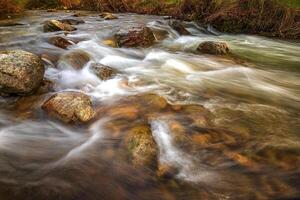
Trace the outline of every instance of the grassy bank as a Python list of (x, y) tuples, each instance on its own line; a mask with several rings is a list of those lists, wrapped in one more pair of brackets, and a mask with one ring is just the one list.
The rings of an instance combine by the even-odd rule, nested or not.
[(166, 15), (171, 15), (174, 17), (187, 20), (198, 20), (204, 23), (213, 25), (221, 31), (235, 33), (242, 33), (261, 34), (269, 36), (296, 39), (300, 39), (300, 0), (0, 0), (0, 2), (11, 2), (6, 6), (8, 11), (18, 11), (22, 6), (30, 9), (37, 8), (59, 8), (66, 7), (70, 9), (79, 9), (103, 11), (118, 12), (131, 12), (147, 14)]

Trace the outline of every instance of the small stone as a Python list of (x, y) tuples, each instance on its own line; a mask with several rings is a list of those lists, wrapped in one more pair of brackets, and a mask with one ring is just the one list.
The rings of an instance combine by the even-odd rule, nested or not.
[(53, 37), (49, 39), (49, 43), (53, 44), (54, 45), (63, 49), (67, 49), (67, 47), (74, 44), (73, 42), (64, 38), (60, 36), (56, 36), (54, 37)]
[(113, 77), (116, 73), (116, 71), (112, 68), (108, 66), (98, 63), (97, 64), (93, 64), (91, 67), (91, 70), (102, 80), (107, 80)]
[(177, 21), (171, 21), (169, 24), (172, 29), (173, 29), (181, 35), (191, 35), (191, 33), (185, 28), (181, 22)]
[(48, 32), (63, 31), (74, 31), (77, 29), (71, 25), (67, 24), (68, 23), (63, 23), (57, 20), (49, 20), (45, 22), (44, 23), (44, 32)]
[(63, 19), (61, 20), (57, 20), (60, 21), (62, 23), (72, 25), (77, 25), (85, 23), (83, 20), (71, 19)]
[(229, 53), (230, 51), (228, 44), (224, 42), (220, 42), (208, 41), (202, 43), (198, 46), (197, 51), (203, 53), (215, 55), (225, 55)]
[(166, 180), (171, 179), (178, 174), (178, 169), (176, 167), (165, 164), (161, 165), (159, 165), (157, 172), (157, 174), (158, 178)]
[(63, 61), (67, 63), (75, 69), (77, 70), (81, 70), (91, 59), (91, 56), (86, 52), (82, 50), (75, 50), (77, 51), (72, 51), (69, 53), (65, 55), (61, 58), (61, 61)]
[(111, 13), (107, 12), (104, 12), (99, 15), (99, 16), (104, 18), (105, 20), (109, 20), (118, 19), (118, 17)]

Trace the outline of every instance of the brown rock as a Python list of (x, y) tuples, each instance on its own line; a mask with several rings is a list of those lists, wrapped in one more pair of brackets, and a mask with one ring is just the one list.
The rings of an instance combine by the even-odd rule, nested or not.
[(117, 19), (119, 18), (111, 13), (108, 12), (104, 12), (99, 15), (99, 16), (104, 18), (106, 20), (110, 20)]
[(72, 19), (63, 19), (61, 20), (57, 20), (60, 21), (62, 23), (72, 25), (76, 25), (86, 23), (82, 20)]
[(183, 26), (181, 22), (177, 21), (171, 21), (169, 24), (172, 29), (173, 29), (181, 35), (191, 35), (191, 33)]
[(61, 58), (61, 60), (67, 63), (75, 69), (79, 70), (83, 68), (90, 60), (91, 59), (90, 55), (86, 52), (82, 50), (74, 50), (76, 51), (71, 51), (71, 52), (65, 55)]
[(157, 174), (158, 178), (166, 180), (171, 179), (178, 174), (178, 169), (176, 167), (164, 164), (163, 165), (159, 165), (157, 172)]
[(44, 23), (44, 32), (48, 32), (63, 31), (74, 31), (77, 29), (71, 25), (67, 24), (68, 23), (63, 23), (57, 20), (49, 20), (45, 22)]
[(43, 63), (39, 57), (31, 53), (25, 51), (19, 50), (12, 51), (8, 51), (0, 52), (0, 92), (2, 93), (23, 95), (27, 95), (33, 93), (40, 85), (43, 79), (44, 75), (44, 71), (45, 71)]
[(115, 35), (116, 40), (119, 47), (149, 47), (154, 44), (155, 38), (150, 28), (146, 27), (140, 27), (138, 28), (132, 29), (128, 32), (120, 32), (116, 34)]
[(202, 43), (198, 46), (197, 51), (198, 51), (202, 53), (210, 54), (215, 55), (225, 55), (229, 53), (230, 52), (228, 44), (224, 42), (219, 42), (207, 41)]
[(137, 167), (154, 167), (157, 165), (157, 161), (158, 149), (156, 144), (152, 136), (151, 130), (149, 126), (147, 125), (139, 125), (129, 130), (129, 133), (126, 138), (126, 145), (130, 155), (131, 156), (133, 165)]
[(54, 45), (63, 49), (67, 49), (67, 47), (74, 44), (73, 42), (64, 38), (60, 36), (56, 36), (54, 37), (53, 37), (49, 39), (49, 43), (53, 44)]
[(61, 92), (63, 93), (58, 93), (54, 95), (50, 98), (43, 104), (42, 109), (46, 111), (49, 115), (57, 118), (67, 123), (74, 122), (87, 122), (93, 118), (95, 114), (94, 109), (93, 111), (92, 103), (89, 97), (86, 95), (82, 93), (78, 92)]
[(9, 20), (0, 20), (0, 27), (4, 27), (15, 26), (25, 25), (24, 24), (17, 22), (13, 20), (7, 19)]
[(98, 63), (97, 64), (93, 64), (91, 67), (91, 69), (99, 78), (103, 80), (107, 80), (113, 77), (116, 73), (116, 71), (112, 68), (108, 66)]

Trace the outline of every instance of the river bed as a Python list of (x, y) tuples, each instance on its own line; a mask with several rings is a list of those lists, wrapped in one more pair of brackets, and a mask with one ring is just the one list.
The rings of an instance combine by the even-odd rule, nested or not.
[[(65, 35), (61, 32), (44, 33), (42, 27), (45, 20), (70, 18), (72, 14), (62, 11), (51, 13), (44, 11), (27, 11), (24, 16), (14, 19), (23, 26), (0, 27), (0, 50), (21, 49), (41, 55), (46, 67), (45, 77), (54, 83), (53, 90), (43, 95), (18, 98), (14, 97), (0, 98), (0, 199), (9, 200), (61, 199), (67, 200), (122, 199), (218, 199), (296, 199), (300, 197), (300, 42), (246, 35), (231, 35), (219, 33), (211, 27), (205, 28), (194, 22), (185, 22), (185, 26), (193, 35), (181, 36), (168, 25), (168, 21), (159, 16), (128, 14), (118, 14), (118, 19), (105, 21), (94, 12), (86, 12), (86, 16), (78, 17), (86, 23), (76, 25), (77, 30), (66, 35), (69, 39), (79, 42), (65, 50), (49, 44), (48, 38), (55, 35)], [(123, 147), (124, 135), (130, 128), (147, 123), (151, 128), (151, 132), (159, 150), (158, 162), (176, 167), (178, 173), (170, 179), (161, 180), (156, 177), (156, 171), (146, 167), (136, 168), (130, 162)], [(69, 125), (48, 117), (40, 108), (43, 101), (57, 91), (81, 91), (90, 96), (97, 111), (97, 118), (88, 125)], [(156, 31), (167, 31), (168, 35), (150, 48), (113, 48), (102, 43), (117, 31), (145, 25)], [(233, 56), (216, 56), (196, 53), (196, 48), (202, 41), (226, 41), (229, 45)], [(101, 63), (116, 69), (119, 73), (112, 79), (102, 81), (89, 70), (92, 63)], [(91, 59), (81, 70), (74, 70), (67, 59), (70, 54), (80, 51), (88, 53)], [(177, 132), (183, 133), (199, 142), (201, 147), (192, 148), (176, 137)], [(161, 101), (150, 98), (144, 94), (159, 96), (168, 101), (168, 108), (163, 108)], [(202, 109), (209, 111), (209, 123), (203, 123)]]

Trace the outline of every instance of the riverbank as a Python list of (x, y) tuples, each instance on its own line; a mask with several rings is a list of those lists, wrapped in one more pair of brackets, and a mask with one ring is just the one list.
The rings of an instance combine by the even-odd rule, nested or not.
[[(235, 33), (256, 34), (271, 37), (277, 37), (287, 39), (300, 39), (300, 4), (294, 1), (268, 0), (238, 0), (222, 1), (218, 0), (210, 1), (204, 0), (200, 1), (188, 0), (181, 1), (175, 0), (155, 1), (157, 0), (139, 1), (135, 0), (113, 1), (102, 0), (94, 1), (87, 0), (69, 1), (63, 0), (59, 2), (55, 0), (45, 2), (43, 1), (26, 1), (20, 0), (16, 2), (18, 3), (6, 5), (5, 10), (9, 12), (20, 12), (21, 7), (29, 9), (49, 9), (47, 8), (68, 9), (117, 12), (129, 12), (142, 14), (163, 15), (168, 15), (182, 20), (197, 21), (203, 24), (211, 24), (218, 30), (222, 32)], [(0, 3), (4, 4), (3, 0)]]

